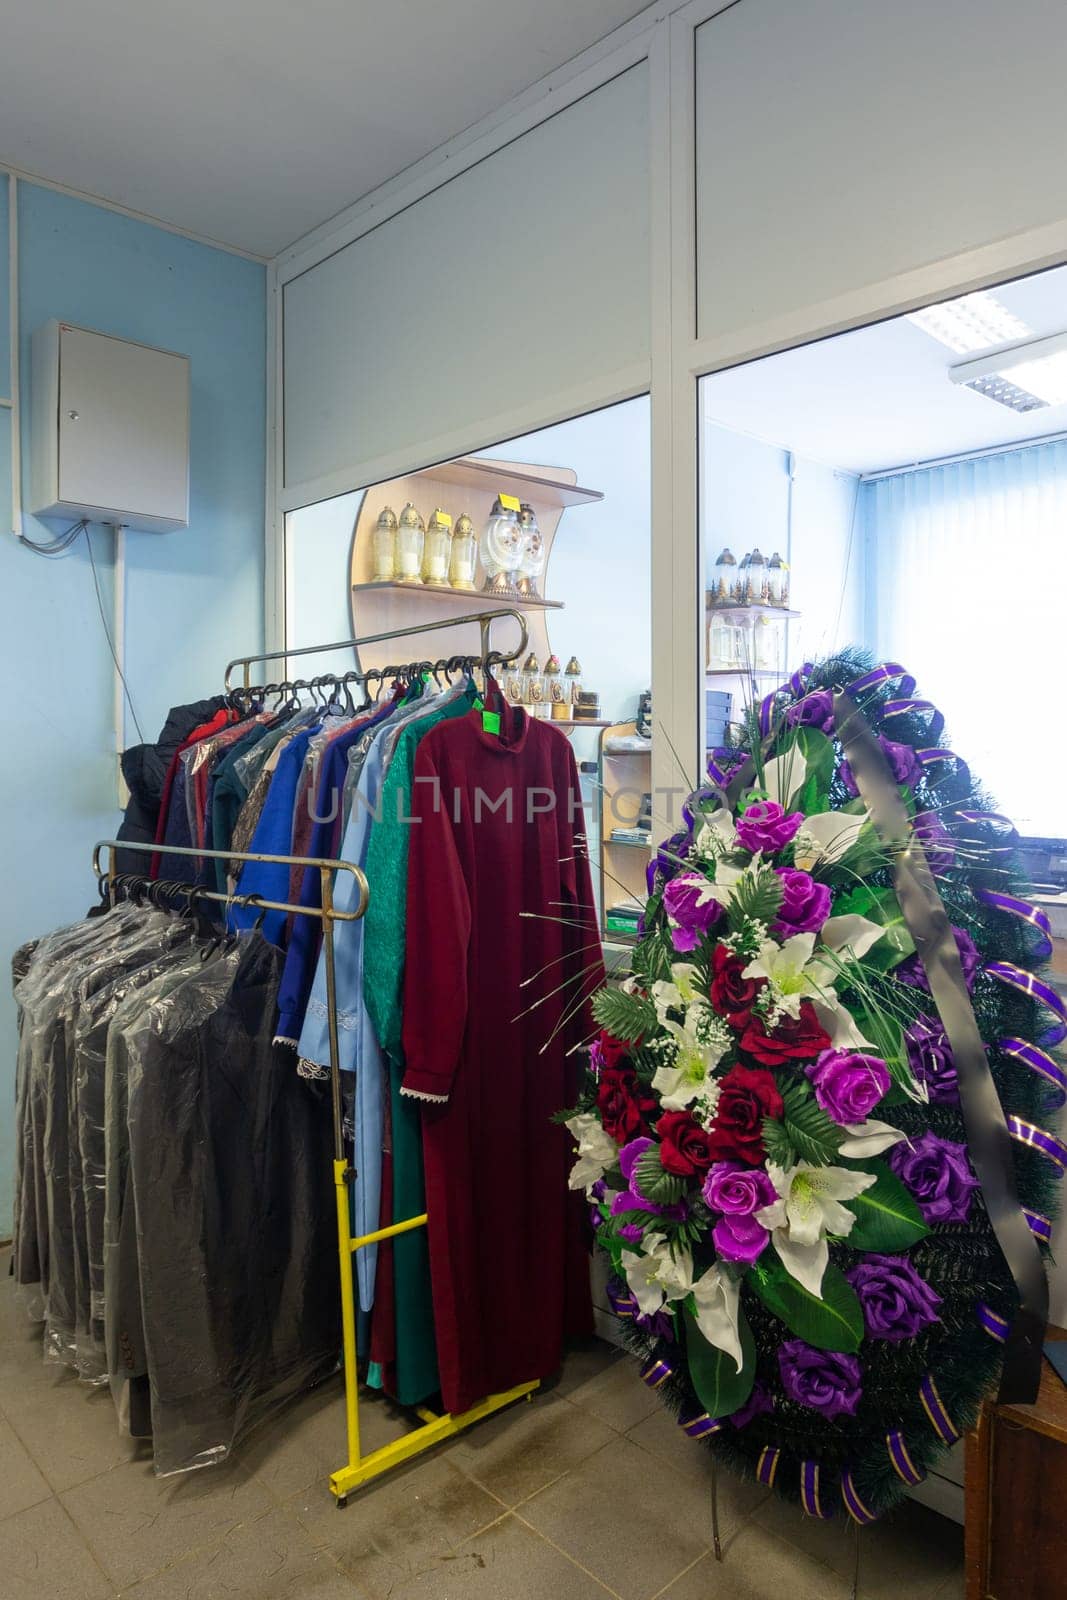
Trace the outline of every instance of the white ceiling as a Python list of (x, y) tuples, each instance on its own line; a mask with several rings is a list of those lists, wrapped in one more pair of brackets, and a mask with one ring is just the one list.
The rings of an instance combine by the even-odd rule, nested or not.
[[(702, 384), (702, 409), (708, 421), (761, 438), (805, 457), (857, 473), (899, 466), (1067, 430), (1067, 404), (1019, 414), (948, 380), (948, 367), (964, 360), (902, 317), (708, 377)], [(1041, 335), (1067, 330), (1067, 268), (1058, 268), (994, 289), (995, 297)]]
[(302, 0), (184, 0), (171, 6), (154, 0), (0, 0), (0, 162), (120, 204), (189, 231), (268, 257), (527, 88), (646, 7), (647, 0)]

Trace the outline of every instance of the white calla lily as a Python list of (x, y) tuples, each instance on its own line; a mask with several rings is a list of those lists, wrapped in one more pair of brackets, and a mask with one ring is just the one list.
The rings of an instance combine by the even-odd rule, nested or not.
[(850, 1159), (862, 1160), (879, 1154), (896, 1144), (905, 1140), (907, 1136), (903, 1131), (875, 1119), (869, 1119), (861, 1124), (843, 1125), (846, 1136), (839, 1148), (839, 1154)]
[(640, 1254), (625, 1250), (624, 1264), (627, 1281), (642, 1314), (651, 1315), (660, 1310), (666, 1302), (684, 1299), (693, 1287), (691, 1254), (684, 1249), (672, 1254), (665, 1237), (649, 1232), (643, 1240)]
[(860, 960), (884, 934), (885, 930), (881, 925), (857, 914), (847, 914), (828, 918), (820, 930), (820, 942), (844, 960)]
[(856, 842), (861, 831), (868, 819), (866, 813), (857, 814), (841, 811), (827, 811), (806, 816), (794, 840), (794, 861), (797, 868), (809, 872), (822, 863), (827, 865), (840, 861)]
[(800, 748), (794, 745), (783, 755), (764, 762), (761, 779), (757, 780), (770, 799), (779, 803), (788, 809), (792, 797), (798, 793), (805, 783), (808, 769), (806, 760)]
[(732, 1357), (739, 1372), (743, 1363), (743, 1354), (738, 1329), (739, 1307), (739, 1282), (713, 1264), (692, 1287), (695, 1320), (700, 1331), (709, 1343)]
[(565, 1125), (578, 1143), (577, 1157), (568, 1178), (568, 1187), (573, 1190), (589, 1190), (618, 1159), (618, 1146), (603, 1129), (596, 1114), (588, 1112), (579, 1114), (567, 1120)]
[(769, 1163), (768, 1171), (780, 1199), (756, 1213), (757, 1220), (771, 1231), (772, 1243), (787, 1271), (813, 1294), (819, 1295), (828, 1257), (827, 1233), (846, 1238), (854, 1226), (855, 1216), (840, 1202), (857, 1197), (876, 1182), (875, 1175), (832, 1166), (819, 1167), (801, 1163), (787, 1170)]

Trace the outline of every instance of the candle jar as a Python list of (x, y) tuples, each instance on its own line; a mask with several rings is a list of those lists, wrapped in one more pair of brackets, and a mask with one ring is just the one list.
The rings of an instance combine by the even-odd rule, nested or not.
[(477, 555), (477, 547), (473, 523), (469, 515), (465, 513), (459, 516), (454, 527), (451, 545), (449, 571), (449, 582), (452, 588), (469, 591), (474, 590)]
[(521, 537), (520, 564), (515, 586), (518, 594), (539, 600), (539, 581), (545, 565), (545, 554), (543, 538), (532, 506), (524, 502), (520, 508), (519, 522)]
[(412, 503), (408, 501), (400, 515), (396, 540), (396, 581), (413, 584), (422, 584), (421, 570), (425, 540), (425, 530), (422, 517)]
[(738, 566), (736, 590), (736, 605), (741, 606), (748, 606), (751, 602), (751, 581), (750, 577), (751, 555), (746, 553), (742, 558)]
[(749, 575), (749, 603), (753, 605), (762, 605), (767, 603), (768, 596), (767, 563), (757, 546), (750, 554), (748, 571)]
[(544, 671), (545, 691), (545, 705), (541, 715), (560, 718), (562, 714), (553, 708), (567, 704), (565, 686), (561, 676), (561, 665), (558, 656), (552, 653), (546, 662)]
[(540, 718), (545, 700), (545, 683), (535, 654), (531, 651), (526, 660), (523, 670), (523, 698), (529, 714)]
[(494, 502), (490, 517), (483, 532), (481, 542), (481, 557), (486, 576), (485, 587), (486, 592), (507, 594), (513, 592), (513, 576), (518, 570), (520, 556), (521, 538), (518, 520), (519, 502), (509, 495), (498, 495)]
[(786, 602), (786, 567), (777, 551), (774, 551), (767, 567), (768, 602), (774, 606), (784, 606)]
[(452, 532), (452, 520), (450, 515), (437, 506), (427, 524), (421, 570), (423, 583), (436, 587), (447, 587), (451, 552)]
[(385, 506), (379, 515), (372, 539), (373, 582), (391, 582), (395, 576), (397, 521), (396, 515), (390, 507)]
[(715, 565), (711, 599), (713, 605), (725, 606), (743, 603), (738, 593), (738, 569), (736, 559), (728, 548), (724, 548)]
[(578, 703), (582, 686), (581, 675), (582, 670), (577, 657), (572, 655), (566, 666), (564, 673), (566, 696), (572, 707)]

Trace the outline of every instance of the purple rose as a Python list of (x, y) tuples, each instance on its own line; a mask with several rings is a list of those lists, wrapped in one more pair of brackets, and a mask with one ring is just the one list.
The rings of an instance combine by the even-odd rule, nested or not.
[(960, 1103), (956, 1067), (950, 1043), (938, 1018), (924, 1014), (905, 1030), (905, 1041), (910, 1065), (917, 1082), (926, 1086), (930, 1103), (955, 1106)]
[(858, 1052), (832, 1049), (823, 1051), (815, 1061), (804, 1069), (814, 1087), (816, 1101), (833, 1121), (845, 1125), (863, 1122), (890, 1089), (891, 1079), (886, 1063), (879, 1057)]
[[(963, 928), (953, 927), (953, 933), (959, 954), (964, 977), (969, 992), (973, 992), (975, 981), (983, 963), (983, 958), (970, 935)], [(929, 983), (918, 954), (909, 957), (894, 970), (896, 978), (908, 985), (929, 992)]]
[(897, 1341), (914, 1338), (924, 1327), (939, 1320), (938, 1309), (942, 1299), (921, 1277), (907, 1257), (869, 1254), (845, 1276), (861, 1302), (867, 1334), (870, 1338)]
[(759, 1209), (777, 1202), (778, 1194), (767, 1172), (761, 1167), (754, 1167), (735, 1161), (718, 1161), (709, 1168), (703, 1187), (704, 1199), (712, 1210), (731, 1216), (751, 1216)]
[(756, 1379), (747, 1401), (736, 1411), (729, 1416), (729, 1420), (734, 1427), (740, 1429), (760, 1415), (773, 1411), (774, 1405), (771, 1393), (763, 1383)]
[[(646, 1150), (657, 1148), (655, 1141), (647, 1137), (637, 1137), (621, 1148), (619, 1154), (619, 1166), (628, 1185), (627, 1191), (615, 1194), (611, 1203), (611, 1214), (615, 1216), (632, 1211), (641, 1211), (679, 1221), (685, 1220), (687, 1208), (683, 1200), (666, 1206), (652, 1202), (641, 1191), (636, 1175), (637, 1163)], [(639, 1224), (631, 1223), (620, 1226), (619, 1235), (634, 1242), (641, 1240), (644, 1231)]]
[(681, 953), (694, 951), (701, 938), (721, 915), (722, 907), (709, 893), (709, 882), (702, 874), (684, 873), (674, 878), (666, 886), (663, 893), (663, 904), (671, 923), (671, 933), (674, 949)]
[(789, 707), (785, 714), (785, 723), (787, 727), (801, 726), (813, 728), (831, 734), (834, 726), (832, 693), (828, 690), (818, 690), (810, 693), (797, 703)]
[[(898, 785), (914, 788), (922, 772), (922, 765), (914, 748), (879, 736), (879, 743), (889, 765), (894, 781)], [(851, 795), (858, 796), (859, 790), (848, 761), (843, 761), (840, 768), (840, 776)]]
[(724, 1260), (750, 1266), (762, 1253), (769, 1241), (770, 1234), (754, 1216), (738, 1215), (723, 1215), (712, 1229), (712, 1239), (719, 1257)]
[(737, 838), (745, 849), (753, 853), (760, 851), (775, 852), (784, 848), (795, 836), (803, 820), (803, 814), (799, 812), (787, 813), (778, 802), (769, 800), (750, 803), (736, 823)]
[(779, 1349), (779, 1369), (785, 1392), (790, 1399), (829, 1418), (845, 1414), (854, 1416), (862, 1394), (862, 1366), (856, 1357), (845, 1353), (817, 1350), (798, 1338), (784, 1342)]
[(889, 1165), (915, 1197), (927, 1223), (958, 1223), (968, 1220), (973, 1193), (980, 1185), (970, 1169), (965, 1144), (943, 1139), (929, 1130), (907, 1143), (898, 1143), (889, 1153)]
[(831, 893), (828, 886), (817, 882), (806, 872), (791, 868), (775, 869), (784, 889), (783, 900), (772, 928), (773, 932), (784, 938), (807, 931), (817, 931), (829, 917), (831, 906)]
[(956, 854), (956, 842), (936, 812), (921, 812), (913, 820), (913, 832), (922, 844), (931, 873), (940, 876), (954, 865)]
[(673, 1319), (668, 1312), (661, 1310), (654, 1313), (637, 1313), (633, 1318), (635, 1325), (643, 1330), (654, 1338), (675, 1341), (675, 1332)]
[(717, 784), (720, 780), (720, 774), (724, 780), (744, 765), (748, 758), (746, 752), (736, 747), (717, 746), (710, 751), (707, 758), (708, 776)]
[(657, 888), (668, 882), (684, 869), (692, 842), (691, 833), (687, 830), (680, 830), (662, 842), (646, 868), (646, 885), (649, 896), (655, 893)]

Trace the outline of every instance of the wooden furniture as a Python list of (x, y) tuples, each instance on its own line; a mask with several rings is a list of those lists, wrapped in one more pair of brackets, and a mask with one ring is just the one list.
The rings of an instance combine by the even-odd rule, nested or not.
[[(1067, 1593), (1067, 1387), (1043, 1358), (1040, 1392), (1035, 1405), (1001, 1406), (987, 1401), (966, 1443), (966, 1600), (1063, 1600)], [(1050, 1326), (1047, 1339), (1067, 1340), (1067, 1331)]]
[(643, 902), (646, 896), (646, 869), (651, 855), (651, 843), (612, 839), (613, 829), (635, 829), (641, 813), (643, 796), (651, 792), (651, 741), (638, 738), (635, 721), (609, 724), (600, 735), (598, 769), (600, 804), (599, 897), (603, 937), (617, 943), (633, 943), (633, 936), (608, 923), (612, 906), (635, 898)]

